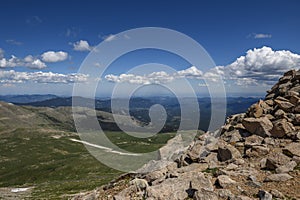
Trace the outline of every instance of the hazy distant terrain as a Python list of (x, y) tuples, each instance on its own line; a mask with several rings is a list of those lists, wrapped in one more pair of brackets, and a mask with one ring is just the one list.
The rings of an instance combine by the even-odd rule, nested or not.
[[(180, 104), (176, 98), (172, 97), (158, 97), (134, 97), (130, 99), (129, 104), (129, 113), (138, 120), (147, 124), (150, 120), (149, 115), (149, 108), (155, 104), (159, 104), (163, 106), (166, 110), (168, 117), (165, 125), (162, 132), (176, 131), (179, 126), (180, 122), (181, 108)], [(259, 100), (259, 98), (249, 97), (248, 98), (242, 97), (227, 97), (227, 116), (238, 113), (245, 112), (248, 107)], [(55, 97), (53, 98), (49, 98), (45, 100), (39, 100), (28, 102), (18, 102), (17, 105), (29, 105), (37, 107), (59, 107), (63, 106), (68, 107), (72, 106), (72, 97)], [(211, 115), (211, 99), (207, 97), (198, 98), (199, 107), (201, 119), (200, 117), (199, 129), (203, 130), (207, 130)], [(85, 102), (83, 104), (88, 107), (94, 104), (97, 110), (106, 112), (111, 113), (111, 99), (96, 99), (96, 100), (79, 97), (75, 97), (81, 102)], [(183, 100), (187, 105), (190, 100), (188, 97)], [(126, 99), (118, 99), (115, 101), (129, 101)], [(119, 130), (116, 126), (113, 130)], [(223, 106), (222, 101), (219, 106)], [(118, 112), (122, 114), (122, 109)], [(50, 97), (47, 94), (46, 97)]]

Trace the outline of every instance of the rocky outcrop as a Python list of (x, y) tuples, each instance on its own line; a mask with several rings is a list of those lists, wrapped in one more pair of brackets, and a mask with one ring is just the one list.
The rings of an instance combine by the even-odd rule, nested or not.
[[(250, 107), (246, 113), (230, 116), (222, 127), (215, 133), (206, 133), (200, 136), (187, 148), (180, 145), (180, 136), (169, 142), (167, 146), (160, 150), (161, 160), (150, 162), (147, 166), (156, 170), (145, 173), (136, 173), (131, 179), (136, 178), (145, 180), (149, 185), (142, 191), (135, 191), (133, 186), (124, 184), (122, 189), (116, 186), (106, 190), (102, 188), (99, 199), (149, 199), (153, 200), (178, 199), (201, 199), (205, 200), (224, 199), (244, 200), (253, 199), (300, 199), (300, 173), (299, 169), (300, 157), (300, 71), (291, 70), (287, 72), (279, 80), (267, 93), (266, 97)], [(220, 134), (218, 138), (213, 137)], [(113, 195), (108, 196), (113, 191)]]

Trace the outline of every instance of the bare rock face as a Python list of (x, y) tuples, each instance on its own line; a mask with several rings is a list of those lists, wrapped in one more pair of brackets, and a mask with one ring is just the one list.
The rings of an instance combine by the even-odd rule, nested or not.
[(266, 117), (261, 117), (263, 118), (245, 118), (242, 123), (246, 130), (253, 134), (263, 137), (266, 137), (270, 135), (270, 132), (269, 132), (273, 127), (273, 125), (271, 121)]

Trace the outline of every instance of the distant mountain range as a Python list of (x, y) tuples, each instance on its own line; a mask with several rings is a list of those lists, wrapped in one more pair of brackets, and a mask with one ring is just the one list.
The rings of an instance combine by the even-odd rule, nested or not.
[[(117, 114), (123, 115), (127, 112), (137, 120), (148, 125), (150, 121), (149, 113), (149, 109), (152, 105), (159, 104), (165, 108), (167, 115), (167, 120), (162, 132), (176, 131), (180, 125), (181, 107), (177, 98), (160, 96), (156, 97), (134, 97), (129, 100), (129, 109), (121, 107), (118, 110)], [(72, 107), (72, 97), (59, 97), (55, 95), (9, 95), (7, 96), (0, 96), (0, 100), (12, 103), (16, 105), (39, 107), (47, 107), (51, 108), (66, 107)], [(226, 115), (229, 116), (233, 114), (245, 112), (249, 106), (258, 101), (260, 98), (248, 97), (250, 98), (240, 97), (227, 97), (227, 110)], [(76, 97), (76, 102), (80, 102), (80, 106), (92, 108), (95, 105), (96, 110), (111, 114), (111, 99), (92, 99), (80, 97)], [(207, 96), (202, 98), (198, 98), (198, 102), (200, 111), (200, 117), (199, 129), (203, 130), (207, 130), (211, 115), (211, 100)], [(123, 104), (128, 99), (123, 99), (114, 99), (114, 102), (119, 105)], [(183, 101), (185, 105), (188, 105), (191, 99), (186, 97)], [(116, 126), (109, 126), (105, 128), (115, 127), (112, 129), (115, 130)], [(220, 106), (224, 106), (220, 101)]]
[(43, 95), (37, 94), (33, 95), (0, 95), (0, 101), (3, 101), (13, 103), (17, 103), (24, 104), (33, 102), (49, 100), (49, 99), (53, 99), (58, 97), (58, 96), (50, 94)]

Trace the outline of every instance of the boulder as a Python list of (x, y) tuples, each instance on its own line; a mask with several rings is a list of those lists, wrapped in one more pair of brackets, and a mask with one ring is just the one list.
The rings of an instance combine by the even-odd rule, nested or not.
[(239, 130), (235, 129), (229, 132), (225, 132), (221, 137), (227, 142), (230, 143), (234, 143), (239, 142), (242, 137)]
[(298, 98), (299, 95), (300, 94), (296, 95), (292, 95), (289, 100), (289, 102), (293, 104), (293, 105), (297, 105), (300, 100), (299, 96)]
[(271, 121), (266, 117), (261, 117), (263, 118), (245, 118), (242, 123), (246, 129), (248, 131), (253, 134), (258, 135), (262, 137), (266, 137), (270, 135), (269, 131), (273, 128), (273, 125)]
[(223, 188), (227, 188), (232, 185), (236, 184), (236, 181), (232, 180), (229, 176), (223, 175), (221, 175), (217, 177), (217, 183)]
[(296, 156), (300, 157), (300, 143), (292, 142), (294, 143), (292, 143), (288, 145), (283, 149), (283, 153), (286, 155), (290, 156), (291, 157)]
[(208, 190), (206, 190), (202, 188), (199, 190), (201, 191), (197, 191), (194, 193), (193, 200), (218, 200), (218, 196), (215, 192)]
[(278, 109), (274, 114), (274, 117), (278, 119), (283, 118), (286, 114), (282, 109)]
[(259, 103), (260, 107), (263, 109), (263, 113), (266, 114), (270, 113), (273, 109), (272, 106), (271, 106), (267, 103), (264, 101), (260, 100)]
[(234, 196), (230, 190), (226, 189), (219, 189), (216, 191), (218, 194), (218, 196), (222, 199), (233, 199), (234, 197)]
[(251, 149), (251, 153), (252, 157), (254, 155), (255, 157), (259, 157), (267, 155), (270, 151), (271, 150), (267, 147), (261, 146), (253, 146)]
[[(200, 140), (196, 141), (195, 143), (190, 149), (187, 153), (187, 154), (192, 161), (194, 162), (198, 162), (200, 158), (201, 154), (205, 154), (206, 150), (203, 145), (202, 141), (198, 141)], [(207, 152), (206, 154), (207, 156), (209, 152)]]
[(179, 135), (177, 135), (173, 138), (168, 141), (166, 145), (159, 149), (159, 159), (162, 160), (170, 160), (172, 161), (185, 150), (183, 138), (182, 140), (182, 137), (180, 133)]
[(240, 195), (232, 199), (235, 200), (254, 200), (254, 199), (247, 196), (242, 196)]
[(285, 136), (289, 133), (293, 131), (295, 131), (295, 129), (293, 125), (294, 124), (292, 124), (285, 119), (280, 119), (273, 122), (273, 127), (271, 131), (270, 132), (273, 137), (277, 138), (281, 138)]
[(190, 172), (194, 171), (201, 172), (207, 169), (208, 168), (208, 164), (206, 163), (191, 163), (193, 164), (183, 167), (179, 168), (175, 171), (178, 173), (183, 173)]
[(272, 189), (270, 192), (273, 196), (275, 198), (284, 199), (285, 198), (283, 194), (277, 190), (276, 189)]
[(258, 193), (258, 196), (260, 200), (272, 200), (272, 194), (269, 193), (269, 192), (262, 190), (261, 189)]
[(229, 160), (234, 159), (238, 159), (242, 157), (241, 154), (236, 148), (229, 144), (224, 144), (224, 143), (219, 145), (217, 157), (219, 161), (223, 162)]
[(293, 77), (289, 75), (285, 76), (284, 76), (279, 79), (279, 83), (285, 83), (290, 81)]
[(248, 137), (245, 139), (245, 145), (246, 147), (250, 147), (254, 146), (261, 145), (262, 141), (263, 143), (264, 138), (257, 135), (253, 135)]
[(260, 100), (258, 103), (254, 104), (248, 109), (248, 113), (250, 117), (258, 118), (262, 116), (264, 112), (263, 108), (260, 106), (261, 102)]
[(297, 86), (290, 88), (290, 91), (294, 92), (298, 92), (299, 94), (300, 90), (300, 86)]
[(230, 171), (231, 170), (235, 170), (239, 168), (239, 166), (233, 163), (230, 163), (225, 169)]
[(149, 183), (153, 183), (152, 182), (165, 176), (167, 171), (166, 167), (165, 169), (164, 167), (163, 169), (154, 171), (146, 174), (145, 176), (145, 180)]
[(204, 160), (208, 165), (208, 167), (212, 169), (213, 168), (217, 168), (219, 165), (217, 153), (212, 153), (208, 155)]
[(210, 191), (213, 191), (213, 186), (209, 177), (204, 177), (206, 176), (202, 173), (198, 172), (188, 172), (180, 174), (179, 174), (178, 178), (170, 178), (165, 180), (160, 184), (153, 186), (149, 187), (147, 191), (147, 197), (150, 199), (184, 199), (189, 197), (188, 194), (189, 191), (194, 191), (194, 192), (198, 191), (202, 189)]
[(293, 107), (294, 107), (294, 104), (290, 103), (289, 101), (285, 99), (286, 100), (279, 100), (278, 98), (274, 100), (276, 101), (275, 102), (283, 111), (287, 112), (291, 112)]
[(274, 103), (275, 102), (271, 99), (267, 100), (264, 101), (264, 102), (271, 107), (273, 107)]
[(289, 162), (290, 162), (291, 159), (283, 154), (282, 153), (278, 153), (274, 152), (269, 155), (268, 156), (266, 159), (265, 168), (270, 170), (274, 170), (279, 167), (284, 165)]
[(294, 125), (300, 125), (300, 114), (295, 114), (295, 116), (293, 122)]
[(266, 177), (264, 181), (267, 182), (284, 182), (293, 178), (293, 177), (286, 173), (282, 173), (284, 174), (272, 174)]
[(293, 77), (297, 74), (296, 70), (292, 69), (293, 70), (290, 70), (284, 73), (284, 78), (285, 76), (289, 76)]
[(294, 107), (294, 112), (296, 113), (300, 113), (300, 104)]
[(294, 169), (297, 165), (298, 164), (294, 161), (290, 161), (292, 162), (289, 162), (286, 164), (277, 168), (276, 168), (275, 172), (279, 174), (282, 173), (287, 173), (294, 170)]
[(286, 92), (286, 97), (290, 98), (292, 96), (299, 96), (299, 92), (291, 91), (290, 90)]
[(257, 181), (256, 177), (254, 175), (250, 175), (249, 177), (248, 175), (248, 181), (249, 179), (248, 185), (255, 188), (259, 188), (263, 185), (261, 183)]

